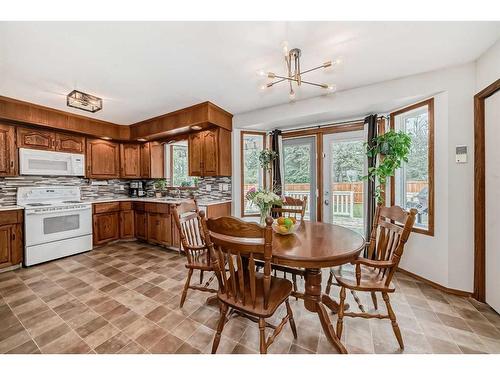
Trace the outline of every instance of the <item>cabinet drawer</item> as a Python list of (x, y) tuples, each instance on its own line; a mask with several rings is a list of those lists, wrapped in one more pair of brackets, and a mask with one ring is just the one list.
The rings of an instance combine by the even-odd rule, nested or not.
[(94, 214), (105, 213), (112, 212), (116, 212), (120, 211), (120, 202), (110, 202), (108, 203), (102, 203), (94, 204), (93, 206), (93, 210)]
[(22, 223), (23, 221), (23, 211), (21, 210), (13, 210), (11, 211), (0, 211), (0, 225)]
[(132, 202), (120, 202), (120, 210), (124, 211), (125, 210), (131, 210), (133, 209), (133, 205)]
[(145, 203), (145, 211), (149, 213), (162, 213), (166, 214), (170, 213), (169, 204), (165, 203)]

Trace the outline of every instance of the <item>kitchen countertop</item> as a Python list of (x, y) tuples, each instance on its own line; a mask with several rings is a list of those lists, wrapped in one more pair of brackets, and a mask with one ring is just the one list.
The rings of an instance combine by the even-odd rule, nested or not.
[[(174, 204), (189, 200), (190, 199), (164, 198), (133, 198), (125, 197), (123, 198), (108, 198), (98, 199), (84, 200), (83, 202), (92, 204), (97, 203), (122, 202), (140, 202), (157, 203)], [(232, 203), (232, 200), (218, 200), (214, 201), (198, 200), (198, 206), (209, 206), (226, 203)], [(25, 209), (21, 206), (11, 205), (9, 206), (0, 206), (0, 212), (3, 211)]]

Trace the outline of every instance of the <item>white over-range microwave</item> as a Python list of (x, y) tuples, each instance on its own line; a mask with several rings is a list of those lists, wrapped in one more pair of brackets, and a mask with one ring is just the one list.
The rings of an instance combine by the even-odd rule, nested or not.
[(78, 154), (58, 152), (19, 148), (20, 175), (65, 176), (84, 176), (85, 168), (85, 158), (84, 154)]

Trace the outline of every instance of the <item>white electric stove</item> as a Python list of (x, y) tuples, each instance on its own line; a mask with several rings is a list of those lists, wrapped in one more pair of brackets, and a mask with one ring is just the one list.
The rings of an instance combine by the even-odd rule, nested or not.
[(71, 186), (53, 187), (19, 187), (17, 193), (17, 204), (24, 207), (25, 217), (24, 223), (25, 227), (25, 241), (24, 264), (28, 266), (79, 253), (92, 250), (92, 213), (91, 204), (80, 201), (80, 187)]

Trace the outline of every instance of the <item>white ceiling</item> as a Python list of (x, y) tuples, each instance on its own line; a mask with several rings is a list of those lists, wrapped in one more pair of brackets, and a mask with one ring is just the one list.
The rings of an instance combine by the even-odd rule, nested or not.
[[(311, 73), (309, 80), (336, 84), (339, 91), (468, 62), (476, 59), (500, 37), (500, 22), (99, 22), (0, 22), (0, 94), (80, 114), (88, 113), (66, 108), (65, 95), (75, 88), (102, 97), (104, 101), (104, 110), (88, 116), (122, 124), (128, 124), (208, 100), (235, 114), (288, 102), (287, 87), (282, 84), (262, 93), (259, 87), (263, 81), (255, 72), (260, 69), (282, 73), (284, 69), (281, 44), (285, 39), (291, 47), (302, 48), (302, 69), (318, 65), (325, 61), (340, 57), (343, 62), (338, 68)], [(320, 88), (302, 86), (297, 95), (297, 100), (323, 95)]]

